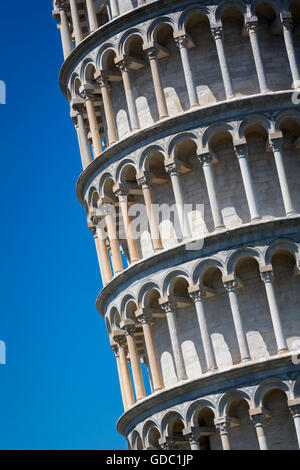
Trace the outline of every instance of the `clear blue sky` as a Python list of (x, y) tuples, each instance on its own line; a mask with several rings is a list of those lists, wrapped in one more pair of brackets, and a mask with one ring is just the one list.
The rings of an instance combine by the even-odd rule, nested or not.
[(7, 365), (0, 368), (0, 449), (123, 449), (126, 441), (117, 433), (115, 424), (122, 411), (115, 359), (110, 348), (104, 322), (96, 311), (95, 300), (101, 286), (93, 239), (87, 228), (84, 209), (76, 199), (75, 186), (81, 167), (75, 131), (69, 116), (69, 107), (59, 88), (58, 75), (62, 60), (62, 54), (59, 33), (51, 16), (51, 0), (42, 0), (28, 8), (28, 2), (18, 1), (13, 9), (10, 2), (1, 3), (1, 66), (0, 79), (7, 83), (7, 105), (0, 106), (1, 132), (1, 254), (2, 277), (0, 285), (1, 293), (0, 338), (7, 343)]

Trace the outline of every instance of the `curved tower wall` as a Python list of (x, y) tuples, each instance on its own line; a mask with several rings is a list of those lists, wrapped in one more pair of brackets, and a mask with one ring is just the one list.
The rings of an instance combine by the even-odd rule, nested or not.
[[(87, 214), (88, 225), (94, 236), (103, 285), (97, 300), (97, 309), (104, 319), (117, 365), (124, 412), (118, 423), (118, 430), (127, 440), (129, 448), (200, 449), (273, 449), (298, 448), (300, 436), (298, 351), (300, 347), (299, 303), (300, 245), (299, 213), (300, 209), (300, 118), (298, 101), (300, 2), (217, 2), (206, 3), (187, 1), (54, 1), (53, 15), (58, 21), (65, 59), (60, 74), (61, 89), (68, 100), (77, 135), (83, 168), (77, 184), (77, 195)], [(138, 237), (133, 233), (139, 209), (142, 215)], [(158, 218), (150, 216), (153, 208), (161, 211)]]

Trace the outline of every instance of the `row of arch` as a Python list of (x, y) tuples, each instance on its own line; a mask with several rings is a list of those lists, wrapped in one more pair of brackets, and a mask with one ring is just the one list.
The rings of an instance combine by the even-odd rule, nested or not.
[[(163, 413), (158, 418), (156, 415), (142, 423), (128, 436), (127, 441), (130, 449), (159, 449), (163, 448), (164, 443), (171, 442), (169, 449), (176, 448), (176, 440), (179, 444), (179, 448), (196, 449), (190, 445), (192, 441), (200, 450), (210, 450), (222, 448), (216, 425), (219, 421), (225, 423), (233, 418), (236, 425), (229, 430), (233, 450), (260, 449), (259, 443), (255, 434), (255, 426), (250, 422), (249, 410), (256, 410), (260, 419), (255, 419), (255, 413), (253, 421), (260, 424), (268, 444), (268, 450), (276, 450), (299, 449), (299, 444), (297, 440), (297, 424), (293, 422), (292, 413), (296, 414), (292, 406), (288, 409), (289, 404), (294, 402), (299, 396), (299, 378), (291, 381), (283, 381), (279, 377), (266, 380), (251, 390), (245, 388), (233, 390), (217, 396), (204, 397), (180, 407), (176, 407)], [(199, 436), (196, 431), (202, 428), (210, 431), (205, 435)], [(273, 439), (276, 431), (278, 439)], [(196, 437), (190, 439), (193, 432)], [(263, 411), (268, 414), (263, 417)]]
[(99, 186), (94, 183), (86, 193), (85, 203), (87, 207), (91, 207), (92, 196), (94, 191), (98, 191), (100, 196), (104, 196), (104, 184), (107, 179), (111, 178), (116, 182), (120, 183), (126, 181), (126, 166), (134, 165), (135, 172), (139, 174), (149, 169), (150, 161), (151, 157), (158, 153), (163, 155), (164, 160), (184, 160), (185, 154), (194, 154), (196, 156), (206, 151), (216, 152), (216, 148), (224, 137), (227, 137), (227, 141), (234, 143), (255, 133), (263, 137), (267, 143), (270, 132), (282, 131), (283, 135), (290, 134), (295, 142), (300, 135), (300, 113), (292, 108), (291, 110), (280, 112), (274, 121), (263, 115), (254, 114), (247, 117), (243, 121), (227, 122), (216, 121), (210, 126), (176, 134), (165, 141), (159, 141), (144, 148), (132, 156), (129, 155), (123, 159), (109, 171), (105, 170), (99, 177)]
[(262, 251), (260, 249), (252, 247), (246, 248), (241, 248), (228, 253), (225, 259), (216, 256), (196, 262), (188, 269), (181, 268), (173, 269), (168, 269), (159, 283), (156, 279), (146, 281), (140, 285), (138, 291), (134, 292), (132, 288), (127, 289), (125, 294), (117, 300), (114, 300), (112, 304), (106, 311), (106, 322), (109, 332), (123, 320), (131, 318), (132, 309), (129, 308), (133, 301), (137, 308), (145, 308), (151, 306), (151, 301), (154, 291), (156, 292), (156, 298), (165, 296), (176, 293), (176, 283), (181, 279), (185, 280), (187, 284), (191, 286), (200, 284), (204, 288), (209, 286), (209, 276), (212, 271), (218, 270), (222, 276), (229, 276), (237, 272), (237, 268), (242, 261), (247, 259), (251, 259), (257, 263), (260, 267), (271, 266), (273, 257), (278, 254), (285, 254), (292, 260), (294, 274), (300, 273), (300, 249), (297, 243), (290, 239), (276, 241)]

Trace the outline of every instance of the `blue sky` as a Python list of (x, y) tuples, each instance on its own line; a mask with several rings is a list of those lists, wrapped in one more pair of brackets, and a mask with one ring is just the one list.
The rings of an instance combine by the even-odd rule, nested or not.
[(0, 449), (124, 449), (125, 441), (116, 431), (115, 423), (122, 412), (122, 407), (114, 356), (110, 348), (104, 322), (95, 309), (95, 299), (101, 287), (99, 271), (92, 234), (88, 232), (84, 210), (76, 199), (75, 184), (81, 169), (80, 157), (74, 128), (69, 116), (69, 107), (59, 88), (58, 75), (62, 60), (62, 54), (59, 33), (51, 16), (51, 0), (42, 0), (28, 10), (28, 3), (19, 1), (13, 11), (11, 2), (3, 2), (0, 24), (2, 66), (0, 79), (7, 83), (7, 105), (0, 105), (1, 137), (1, 255), (2, 274), (0, 286), (1, 292), (0, 336), (7, 346), (7, 365), (0, 367)]

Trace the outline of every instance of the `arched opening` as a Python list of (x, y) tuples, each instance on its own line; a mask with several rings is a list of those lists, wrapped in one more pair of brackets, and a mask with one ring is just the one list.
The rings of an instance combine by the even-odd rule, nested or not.
[(294, 450), (298, 449), (297, 439), (293, 419), (287, 403), (287, 395), (280, 389), (273, 388), (267, 391), (266, 391), (263, 397), (263, 407), (267, 410), (271, 417), (265, 420), (264, 427), (269, 450)]
[(230, 439), (231, 445), (233, 450), (258, 450), (259, 448), (255, 429), (254, 425), (251, 421), (249, 413), (249, 405), (247, 401), (243, 398), (238, 397), (231, 400), (227, 407), (227, 413), (228, 417), (235, 419), (234, 420), (230, 430)]
[(170, 420), (168, 424), (167, 435), (167, 440), (169, 444), (170, 449), (175, 450), (190, 450), (189, 442), (188, 441), (186, 437), (185, 439), (183, 432), (185, 427), (183, 421), (179, 418), (175, 416), (170, 419)]
[(240, 362), (240, 354), (230, 305), (228, 295), (223, 285), (222, 274), (221, 270), (215, 266), (209, 266), (202, 274), (200, 282), (211, 291), (214, 295), (206, 299), (204, 305), (208, 326), (208, 330), (210, 331), (218, 369), (229, 367)]
[(184, 73), (179, 50), (174, 39), (174, 29), (171, 24), (161, 23), (154, 29), (153, 38), (157, 47), (158, 57), (160, 60), (160, 73), (163, 87), (165, 94), (168, 111), (170, 116), (178, 114), (185, 110), (189, 109), (189, 102), (187, 92), (185, 87), (179, 87), (178, 78), (178, 72), (180, 73), (183, 83), (184, 81)]
[[(251, 256), (246, 255), (239, 258), (235, 266), (235, 274), (240, 281), (242, 286), (238, 291), (238, 296), (241, 316), (246, 334), (251, 357), (254, 360), (262, 359), (277, 354), (277, 349), (272, 322), (265, 290), (264, 285), (260, 276), (259, 265), (256, 259)], [(249, 299), (255, 299), (255, 309), (252, 301)]]
[(206, 15), (200, 12), (194, 11), (185, 19), (185, 30), (190, 36), (195, 47), (189, 48), (189, 57), (194, 80), (200, 105), (204, 106), (214, 102), (226, 99), (222, 78), (218, 57), (208, 18)]
[[(244, 15), (241, 9), (236, 6), (228, 6), (222, 10), (221, 18), (224, 34), (224, 45), (227, 55), (228, 65), (233, 86), (236, 96), (241, 96), (259, 93), (260, 91), (251, 45), (248, 35), (244, 33)], [(241, 63), (246, 65), (241, 68)]]
[(299, 277), (294, 275), (295, 261), (295, 255), (283, 247), (275, 251), (271, 259), (274, 275), (274, 286), (279, 307), (281, 315), (281, 321), (283, 333), (286, 339), (288, 346), (291, 350), (295, 349), (294, 343), (298, 342), (300, 339), (299, 316), (299, 306), (300, 306), (298, 293), (299, 285)]
[[(255, 13), (258, 19), (258, 36), (264, 68), (267, 78), (269, 88), (273, 91), (282, 90), (291, 88), (292, 80), (287, 54), (284, 42), (280, 20), (275, 9), (273, 4), (268, 2), (263, 1), (256, 6)], [(276, 50), (276, 64), (274, 61), (274, 53)]]
[(198, 441), (200, 446), (200, 450), (212, 450), (215, 448), (216, 432), (215, 428), (214, 421), (215, 416), (212, 410), (208, 407), (200, 407), (196, 412), (193, 419), (196, 428), (199, 432), (199, 436)]
[(156, 427), (153, 427), (149, 430), (148, 435), (149, 450), (161, 450), (159, 442), (161, 438), (161, 435), (159, 431)]

